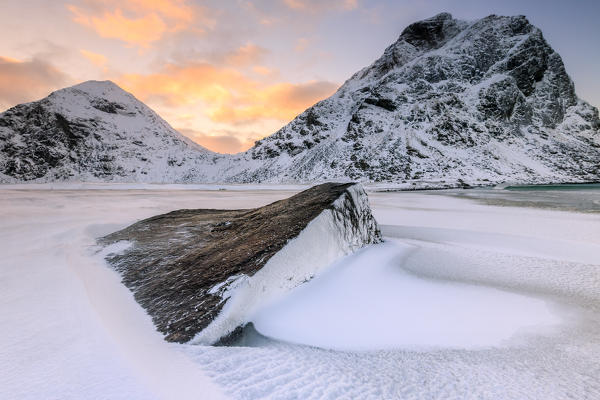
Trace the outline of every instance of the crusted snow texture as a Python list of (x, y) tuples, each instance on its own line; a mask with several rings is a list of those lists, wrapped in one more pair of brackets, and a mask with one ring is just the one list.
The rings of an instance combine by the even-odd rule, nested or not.
[(431, 187), (508, 182), (521, 183), (547, 183), (600, 181), (600, 121), (597, 109), (578, 98), (560, 57), (546, 42), (541, 32), (523, 16), (506, 17), (493, 15), (471, 22), (456, 20), (450, 14), (442, 13), (431, 18), (411, 24), (378, 60), (346, 81), (335, 94), (309, 108), (287, 125), (246, 152), (235, 155), (222, 155), (210, 152), (184, 139), (149, 109), (110, 82), (89, 82), (56, 92), (42, 101), (18, 106), (0, 115), (0, 181), (92, 180), (158, 182), (312, 182), (332, 179), (403, 183), (417, 182)]
[(124, 284), (133, 291), (135, 298), (149, 313), (158, 329), (169, 341), (186, 342), (194, 338), (198, 343), (213, 343), (248, 322), (252, 315), (260, 306), (304, 282), (339, 258), (368, 244), (381, 242), (379, 229), (371, 213), (366, 193), (360, 185), (327, 183), (313, 187), (289, 198), (253, 210), (180, 210), (141, 221), (125, 229), (102, 238), (100, 242), (107, 246), (127, 240), (133, 244), (122, 252), (109, 255), (106, 260), (122, 275)]

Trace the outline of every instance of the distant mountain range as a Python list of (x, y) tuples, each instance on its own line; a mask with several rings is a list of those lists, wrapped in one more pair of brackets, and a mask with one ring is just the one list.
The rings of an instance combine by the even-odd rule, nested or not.
[(211, 152), (179, 134), (149, 108), (113, 83), (91, 81), (57, 91), (42, 100), (16, 106), (0, 114), (0, 182), (95, 181), (134, 182), (286, 182), (310, 182), (330, 180), (352, 180), (436, 187), (470, 184), (583, 182), (600, 180), (600, 121), (597, 109), (578, 98), (560, 57), (546, 42), (541, 31), (522, 16), (506, 17), (492, 15), (474, 22), (457, 20), (445, 13), (409, 25), (379, 59), (350, 78), (330, 97), (309, 108), (277, 132), (259, 141), (245, 153), (226, 155)]

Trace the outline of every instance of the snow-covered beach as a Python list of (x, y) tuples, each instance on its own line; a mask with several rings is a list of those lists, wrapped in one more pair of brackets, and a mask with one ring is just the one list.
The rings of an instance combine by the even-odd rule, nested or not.
[[(20, 399), (55, 398), (65, 399), (274, 398), (402, 398), (591, 399), (600, 397), (600, 340), (600, 215), (588, 206), (600, 203), (600, 190), (560, 191), (536, 191), (530, 198), (524, 191), (493, 190), (369, 193), (371, 206), (386, 240), (345, 259), (253, 316), (257, 331), (283, 341), (265, 338), (248, 347), (221, 347), (167, 344), (155, 330), (151, 321), (94, 247), (95, 238), (147, 217), (179, 208), (250, 208), (288, 197), (300, 189), (293, 187), (238, 187), (233, 190), (188, 190), (184, 187), (66, 186), (3, 186), (0, 191), (0, 248), (2, 252), (0, 310), (2, 322), (0, 356), (0, 397)], [(287, 332), (272, 324), (283, 321)]]

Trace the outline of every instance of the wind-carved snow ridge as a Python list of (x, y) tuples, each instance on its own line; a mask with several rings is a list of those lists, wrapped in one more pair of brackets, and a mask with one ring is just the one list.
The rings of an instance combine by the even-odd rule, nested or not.
[(212, 344), (250, 321), (254, 313), (264, 306), (277, 299), (299, 285), (308, 281), (340, 258), (368, 244), (377, 243), (381, 241), (378, 225), (371, 214), (367, 196), (361, 185), (352, 185), (333, 203), (331, 208), (325, 210), (309, 223), (297, 237), (291, 240), (265, 264), (263, 268), (250, 277), (245, 275), (237, 277), (222, 292), (227, 301), (220, 314), (190, 342), (197, 344)]

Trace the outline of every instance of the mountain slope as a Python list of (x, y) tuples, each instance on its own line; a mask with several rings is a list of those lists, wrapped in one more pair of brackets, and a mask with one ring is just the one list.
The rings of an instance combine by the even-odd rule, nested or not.
[(546, 42), (541, 32), (522, 16), (506, 17), (492, 15), (473, 22), (457, 20), (444, 13), (408, 26), (379, 59), (350, 78), (329, 98), (315, 104), (277, 132), (261, 140), (247, 152), (235, 155), (214, 154), (183, 137), (145, 105), (112, 83), (91, 81), (55, 92), (45, 99), (17, 106), (0, 114), (0, 182), (72, 180), (77, 181), (157, 182), (308, 182), (331, 180), (356, 180), (436, 187), (507, 182), (531, 183), (600, 181), (600, 122), (597, 109), (578, 98), (560, 57)]
[(525, 17), (501, 17), (493, 15), (474, 22), (460, 21), (445, 13), (408, 26), (396, 42), (386, 49), (382, 57), (350, 78), (334, 95), (310, 108), (276, 133), (262, 140), (246, 154), (247, 163), (257, 165), (234, 174), (233, 179), (243, 181), (310, 181), (326, 179), (347, 179), (401, 182), (413, 180), (455, 184), (460, 181), (475, 183), (511, 181), (526, 183), (600, 180), (600, 143), (598, 110), (578, 98), (560, 57), (545, 41), (540, 30), (529, 23)]
[(13, 107), (0, 115), (0, 173), (4, 174), (4, 181), (44, 181), (65, 180), (143, 182), (188, 182), (208, 179), (206, 173), (215, 154), (194, 143), (177, 132), (148, 107), (110, 81), (89, 81), (75, 86), (56, 91), (42, 100)]

